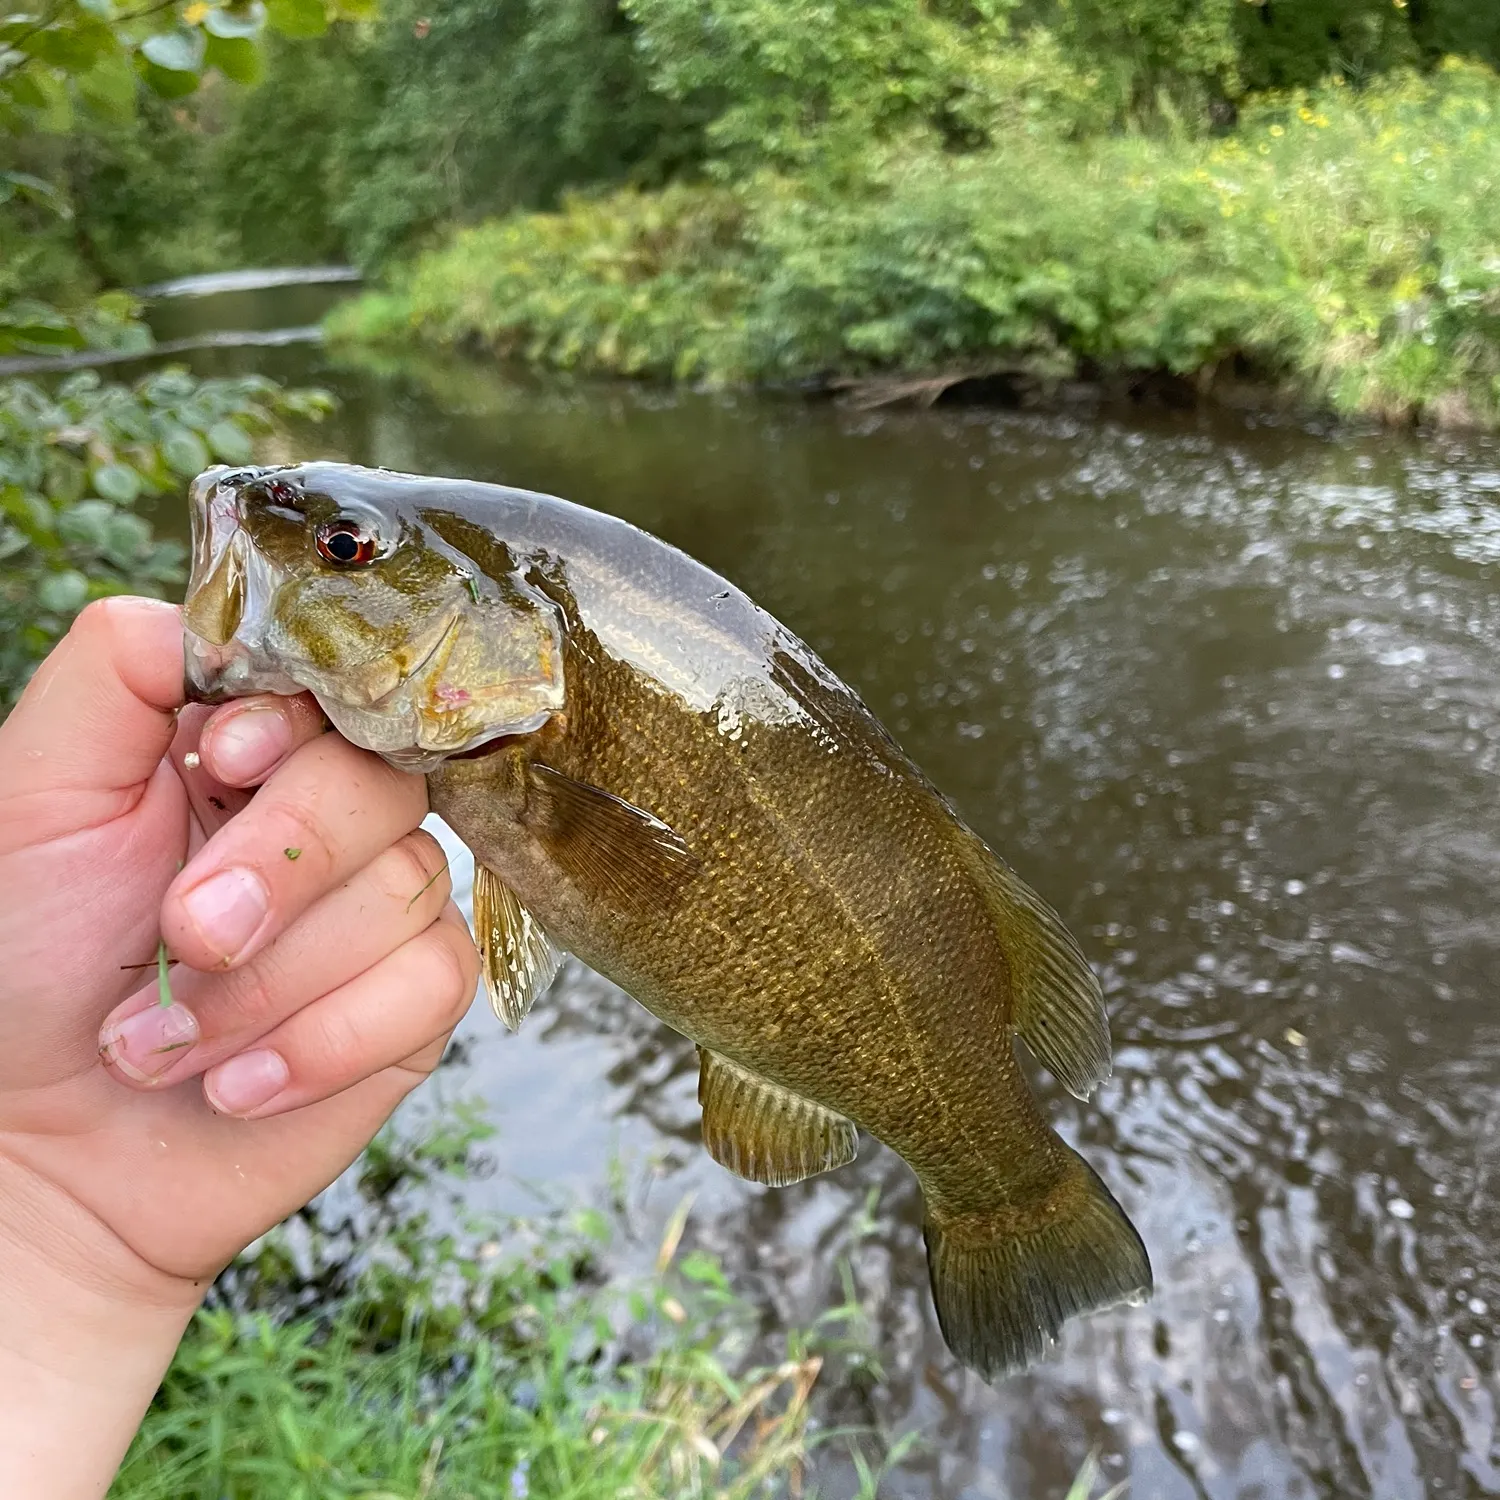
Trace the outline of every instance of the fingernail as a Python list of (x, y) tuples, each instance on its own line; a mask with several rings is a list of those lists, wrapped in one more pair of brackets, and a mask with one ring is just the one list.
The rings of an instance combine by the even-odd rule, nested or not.
[(101, 1058), (136, 1082), (153, 1082), (175, 1065), (199, 1039), (198, 1023), (193, 1013), (181, 1004), (174, 1003), (168, 1006), (153, 1004), (120, 1022), (107, 1024), (101, 1031), (99, 1039)]
[(205, 748), (212, 771), (220, 780), (233, 785), (244, 785), (258, 780), (291, 750), (293, 737), (290, 723), (279, 710), (270, 708), (244, 710), (227, 718), (209, 732)]
[(204, 1093), (212, 1108), (221, 1113), (232, 1115), (246, 1115), (263, 1106), (283, 1091), (289, 1081), (289, 1068), (279, 1053), (270, 1049), (260, 1049), (241, 1054), (210, 1070), (204, 1077)]
[(239, 956), (264, 922), (269, 907), (265, 887), (253, 872), (239, 867), (231, 867), (216, 874), (188, 891), (181, 899), (189, 919), (206, 945), (227, 964)]

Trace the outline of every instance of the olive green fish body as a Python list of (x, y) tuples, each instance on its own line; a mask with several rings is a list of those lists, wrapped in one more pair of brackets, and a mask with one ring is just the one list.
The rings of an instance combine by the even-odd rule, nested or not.
[(626, 909), (560, 882), (544, 848), (527, 834), (521, 814), (527, 782), (516, 768), (491, 769), (483, 759), (450, 761), (430, 775), (434, 809), (502, 876), (561, 946), (616, 980), (662, 1020), (710, 1049), (851, 1119), (898, 1151), (921, 1176), (930, 1202), (976, 1206), (1015, 1188), (1014, 1157), (1032, 1158), (1038, 1174), (1055, 1176), (1050, 1133), (1030, 1097), (1007, 1039), (1012, 1025), (1008, 971), (994, 925), (965, 861), (964, 832), (894, 749), (871, 739), (852, 744), (842, 724), (742, 722), (733, 738), (719, 731), (715, 714), (693, 710), (624, 663), (588, 674), (565, 731), (501, 753), (532, 759), (653, 812), (681, 836), (702, 867), (670, 895)]
[[(705, 1144), (720, 1162), (760, 1182), (785, 1183), (852, 1159), (856, 1124), (900, 1153), (924, 1190), (933, 1289), (944, 1333), (958, 1357), (989, 1377), (1019, 1367), (1044, 1349), (1067, 1316), (1145, 1293), (1151, 1273), (1140, 1239), (1092, 1170), (1050, 1130), (1011, 1047), (1015, 1031), (1073, 1091), (1086, 1094), (1108, 1071), (1107, 1035), (1096, 981), (1062, 924), (967, 828), (856, 697), (804, 645), (717, 574), (623, 522), (555, 499), (493, 487), (313, 464), (306, 468), (201, 479), (188, 657), (197, 689), (310, 686), (344, 733), (428, 774), (432, 804), (476, 854), (476, 925), (497, 1010), (515, 1025), (553, 969), (556, 945), (610, 977), (702, 1050)], [(243, 553), (238, 596), (227, 556)]]

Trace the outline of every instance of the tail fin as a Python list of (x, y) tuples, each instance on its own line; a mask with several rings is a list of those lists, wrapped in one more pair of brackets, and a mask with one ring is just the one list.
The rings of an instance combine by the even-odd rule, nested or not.
[(1147, 1296), (1153, 1287), (1148, 1255), (1138, 1233), (1101, 1180), (1082, 1158), (1070, 1152), (1072, 1168), (1025, 1226), (1015, 1213), (942, 1215), (930, 1212), (925, 1229), (932, 1290), (943, 1335), (956, 1358), (988, 1380), (1018, 1371), (1047, 1350), (1068, 1317)]

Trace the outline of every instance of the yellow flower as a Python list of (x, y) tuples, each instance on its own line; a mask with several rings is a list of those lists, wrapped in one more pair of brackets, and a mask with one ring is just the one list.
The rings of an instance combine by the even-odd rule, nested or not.
[(1320, 113), (1313, 117), (1313, 124), (1318, 128), (1327, 128), (1330, 122), (1326, 115)]
[(194, 26), (201, 25), (208, 15), (211, 7), (202, 0), (195, 0), (195, 2), (187, 6), (183, 13), (182, 19), (187, 25)]
[(1301, 106), (1298, 112), (1299, 118), (1305, 123), (1313, 121), (1314, 117), (1313, 112), (1306, 106)]
[(1269, 127), (1269, 134), (1275, 137), (1280, 137), (1284, 135), (1284, 128), (1278, 124), (1274, 124)]

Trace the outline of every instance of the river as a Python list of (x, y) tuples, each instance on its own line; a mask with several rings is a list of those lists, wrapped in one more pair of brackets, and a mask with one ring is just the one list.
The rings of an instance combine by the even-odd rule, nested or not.
[[(1347, 432), (1222, 413), (1006, 412), (974, 407), (859, 413), (824, 404), (534, 379), (458, 362), (355, 368), (303, 344), (190, 355), (204, 373), (251, 369), (332, 388), (341, 412), (287, 450), (549, 490), (629, 518), (719, 568), (812, 644), (860, 693), (981, 834), (1060, 910), (1102, 974), (1116, 1044), (1114, 1078), (1085, 1106), (1038, 1076), (1051, 1116), (1100, 1170), (1142, 1230), (1157, 1270), (1155, 1299), (1072, 1325), (1053, 1360), (992, 1390), (947, 1358), (929, 1307), (916, 1190), (899, 1160), (869, 1141), (855, 1166), (785, 1191), (739, 1184), (698, 1148), (694, 1050), (601, 978), (571, 964), (516, 1038), (477, 1005), (443, 1089), (483, 1096), (499, 1129), (497, 1173), (472, 1186), (479, 1210), (524, 1210), (537, 1191), (630, 1196), (645, 1244), (686, 1192), (696, 1193), (690, 1231), (776, 1319), (810, 1320), (837, 1298), (840, 1259), (850, 1263), (886, 1376), (849, 1405), (896, 1433), (917, 1426), (928, 1439), (890, 1478), (892, 1496), (1057, 1497), (1090, 1449), (1137, 1500), (1500, 1494), (1495, 1352), (1500, 1301), (1500, 805), (1500, 447)], [(308, 324), (332, 292), (282, 288), (164, 305), (161, 331)]]

